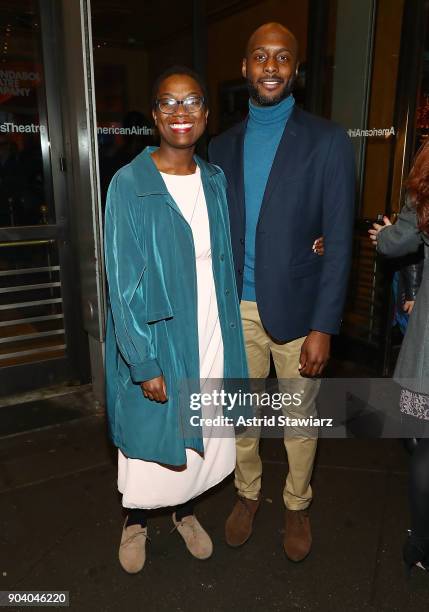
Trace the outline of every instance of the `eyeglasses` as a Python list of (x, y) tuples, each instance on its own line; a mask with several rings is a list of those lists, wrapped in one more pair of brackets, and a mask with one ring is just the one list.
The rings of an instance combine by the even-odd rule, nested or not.
[(155, 105), (162, 113), (167, 114), (173, 114), (177, 112), (179, 108), (179, 105), (182, 105), (184, 110), (189, 113), (195, 113), (199, 111), (203, 107), (204, 103), (204, 98), (200, 96), (189, 96), (183, 100), (177, 100), (173, 98), (164, 98), (156, 100)]

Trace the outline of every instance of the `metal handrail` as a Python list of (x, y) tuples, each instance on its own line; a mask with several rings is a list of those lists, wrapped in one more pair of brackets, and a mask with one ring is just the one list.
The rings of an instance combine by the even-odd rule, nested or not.
[(54, 272), (60, 270), (60, 265), (54, 266), (46, 266), (38, 268), (27, 268), (8, 270), (0, 270), (0, 276), (15, 276), (19, 275), (32, 274), (48, 272)]
[(62, 298), (54, 298), (52, 299), (41, 300), (33, 301), (16, 303), (12, 304), (0, 305), (0, 310), (7, 310), (17, 308), (23, 308), (33, 306), (37, 306), (49, 304), (62, 303)]
[(10, 327), (23, 324), (27, 324), (35, 322), (41, 322), (64, 318), (64, 313), (58, 313), (60, 314), (47, 315), (32, 317), (23, 318), (19, 319), (11, 320), (0, 321), (0, 327)]
[(24, 334), (12, 336), (4, 336), (0, 338), (0, 344), (11, 344), (16, 342), (20, 342), (26, 340), (31, 340), (50, 336), (59, 335), (65, 335), (65, 331), (64, 327), (59, 329), (51, 330), (48, 331), (36, 332), (28, 334)]
[(30, 246), (56, 243), (57, 241), (53, 239), (47, 239), (43, 240), (30, 240), (18, 241), (4, 242), (0, 242), (0, 248), (12, 247), (21, 246)]
[(31, 355), (43, 355), (47, 352), (52, 352), (63, 351), (68, 347), (64, 344), (59, 345), (47, 346), (40, 347), (36, 349), (25, 350), (12, 353), (0, 353), (0, 360), (4, 360), (14, 358)]

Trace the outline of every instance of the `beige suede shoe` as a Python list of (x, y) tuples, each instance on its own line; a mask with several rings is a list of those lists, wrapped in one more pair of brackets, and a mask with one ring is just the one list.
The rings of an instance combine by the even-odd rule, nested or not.
[(143, 528), (142, 526), (137, 524), (126, 527), (126, 521), (125, 521), (122, 532), (121, 541), (119, 549), (119, 560), (122, 567), (127, 573), (134, 574), (140, 572), (144, 566), (146, 558), (146, 552), (145, 550), (147, 537), (147, 527)]
[(181, 521), (176, 521), (176, 515), (174, 512), (172, 519), (175, 527), (182, 537), (189, 552), (196, 558), (202, 560), (208, 559), (213, 554), (213, 545), (210, 537), (198, 521), (194, 515), (185, 516)]

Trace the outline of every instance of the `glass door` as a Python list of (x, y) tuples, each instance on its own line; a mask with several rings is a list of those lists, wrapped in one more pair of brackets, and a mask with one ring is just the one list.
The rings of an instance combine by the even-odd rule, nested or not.
[[(344, 0), (328, 0), (329, 11), (322, 13), (325, 22), (313, 47), (312, 64), (317, 73), (310, 73), (312, 83), (309, 109), (324, 115), (340, 124), (347, 130), (355, 150), (357, 171), (356, 198), (356, 213), (353, 261), (341, 335), (336, 343), (337, 357), (352, 364), (358, 363), (361, 372), (385, 374), (385, 347), (392, 325), (391, 290), (392, 272), (377, 255), (368, 238), (368, 230), (380, 215), (398, 211), (401, 200), (397, 182), (403, 170), (404, 152), (404, 125), (398, 114), (398, 95), (411, 100), (415, 94), (410, 83), (402, 83), (403, 74), (409, 74), (412, 62), (404, 63), (404, 48), (414, 37), (415, 22), (409, 30), (407, 23), (410, 6), (421, 2), (407, 3), (402, 0), (361, 0), (355, 3)], [(399, 162), (393, 166), (395, 151)], [(312, 7), (318, 5), (317, 0), (312, 0)]]
[(82, 370), (77, 364), (86, 362), (79, 330), (80, 308), (76, 299), (77, 291), (70, 237), (70, 219), (65, 176), (67, 171), (64, 153), (59, 80), (59, 65), (60, 33), (55, 14), (55, 2), (49, 0), (4, 0), (0, 6), (0, 396), (62, 382), (82, 379)]

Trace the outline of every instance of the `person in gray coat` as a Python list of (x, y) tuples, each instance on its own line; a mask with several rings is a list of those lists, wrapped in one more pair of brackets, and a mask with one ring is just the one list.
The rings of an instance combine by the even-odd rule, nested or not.
[(405, 204), (394, 226), (386, 216), (382, 225), (374, 223), (373, 228), (369, 230), (370, 238), (380, 254), (389, 257), (400, 257), (417, 251), (423, 244), (425, 257), (421, 284), (409, 321), (394, 373), (394, 380), (401, 386), (400, 407), (405, 425), (412, 421), (420, 425), (419, 442), (411, 458), (409, 482), (409, 497), (411, 520), (411, 529), (403, 551), (404, 561), (409, 569), (414, 566), (429, 570), (429, 141), (420, 150), (417, 154), (407, 182), (407, 195)]

